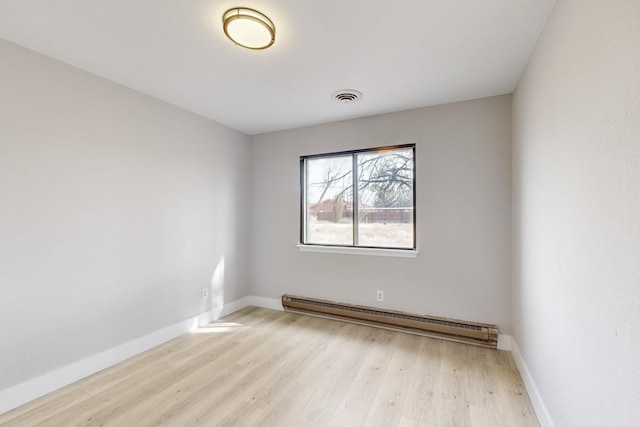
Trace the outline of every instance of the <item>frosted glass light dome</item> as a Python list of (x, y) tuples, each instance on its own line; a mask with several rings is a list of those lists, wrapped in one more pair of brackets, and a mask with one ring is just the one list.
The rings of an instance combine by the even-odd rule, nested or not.
[(248, 8), (231, 8), (223, 16), (223, 29), (228, 38), (238, 45), (250, 49), (258, 50), (267, 48), (275, 42), (275, 27), (273, 23), (267, 16), (256, 10)]

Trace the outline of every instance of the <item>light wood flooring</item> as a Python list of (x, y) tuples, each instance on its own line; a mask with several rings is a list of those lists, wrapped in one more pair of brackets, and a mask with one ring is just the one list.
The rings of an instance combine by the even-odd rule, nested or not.
[(248, 307), (192, 333), (187, 334), (0, 416), (1, 426), (297, 426), (379, 426), (383, 427), (496, 426), (539, 426), (520, 376), (509, 352), (494, 350), (331, 320), (253, 307)]

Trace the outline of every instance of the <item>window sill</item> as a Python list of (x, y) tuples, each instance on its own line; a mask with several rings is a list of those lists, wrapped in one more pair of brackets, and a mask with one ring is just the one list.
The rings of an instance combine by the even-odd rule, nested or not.
[(300, 252), (306, 252), (331, 253), (338, 254), (362, 255), (396, 257), (413, 258), (417, 257), (419, 251), (415, 250), (393, 249), (371, 248), (345, 247), (298, 244), (297, 246)]

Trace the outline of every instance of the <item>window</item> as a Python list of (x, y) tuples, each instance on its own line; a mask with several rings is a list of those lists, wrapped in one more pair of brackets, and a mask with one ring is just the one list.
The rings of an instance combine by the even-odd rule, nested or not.
[(415, 250), (415, 145), (403, 145), (345, 152), (305, 156), (300, 158), (301, 176), (301, 245), (314, 245), (348, 247), (397, 249)]

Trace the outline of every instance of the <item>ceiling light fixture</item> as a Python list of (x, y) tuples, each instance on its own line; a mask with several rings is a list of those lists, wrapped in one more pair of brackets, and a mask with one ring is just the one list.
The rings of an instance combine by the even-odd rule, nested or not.
[(267, 16), (256, 10), (248, 8), (236, 7), (225, 12), (223, 16), (223, 28), (227, 37), (237, 45), (250, 49), (257, 50), (265, 49), (271, 46), (275, 41), (275, 27), (273, 23)]

